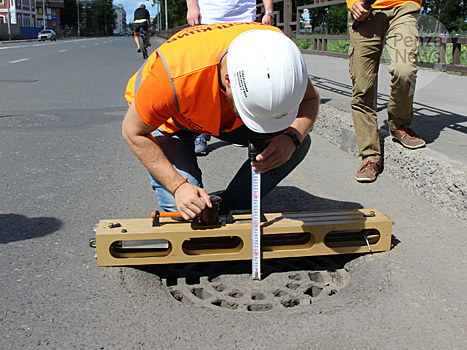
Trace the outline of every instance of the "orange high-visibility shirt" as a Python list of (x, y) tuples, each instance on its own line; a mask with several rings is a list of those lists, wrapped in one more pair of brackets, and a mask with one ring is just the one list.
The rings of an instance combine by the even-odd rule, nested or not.
[[(372, 8), (378, 9), (387, 8), (392, 8), (399, 7), (405, 5), (409, 3), (414, 3), (418, 5), (421, 9), (421, 6), (422, 0), (415, 0), (411, 1), (403, 0), (376, 0), (376, 1), (372, 6)], [(351, 10), (356, 1), (363, 1), (361, 0), (347, 0), (347, 8)]]
[(228, 132), (244, 124), (241, 119), (236, 117), (229, 104), (225, 93), (221, 88), (218, 70), (218, 64), (228, 49), (231, 42), (240, 34), (251, 29), (274, 30), (280, 32), (279, 28), (254, 23), (225, 23), (199, 26), (187, 28), (174, 35), (158, 48), (148, 59), (145, 65), (129, 80), (125, 96), (129, 103), (135, 103), (135, 108), (142, 121), (148, 125), (160, 128), (170, 133), (182, 129), (186, 129), (206, 134), (217, 135), (221, 132)]

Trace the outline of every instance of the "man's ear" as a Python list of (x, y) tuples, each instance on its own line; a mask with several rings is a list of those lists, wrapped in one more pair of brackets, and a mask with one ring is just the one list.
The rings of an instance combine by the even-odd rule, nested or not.
[(225, 80), (226, 88), (227, 88), (231, 89), (231, 85), (229, 75), (227, 72), (225, 75)]

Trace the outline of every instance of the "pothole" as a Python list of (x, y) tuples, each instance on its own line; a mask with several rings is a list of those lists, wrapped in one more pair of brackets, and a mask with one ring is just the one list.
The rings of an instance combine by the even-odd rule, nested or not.
[(60, 121), (59, 117), (40, 114), (31, 115), (23, 116), (16, 115), (0, 116), (0, 127), (27, 127), (44, 126), (56, 123)]
[(186, 305), (246, 312), (262, 312), (274, 310), (282, 310), (306, 305), (310, 307), (315, 301), (335, 295), (348, 285), (350, 278), (350, 273), (332, 257), (314, 257), (310, 258), (302, 258), (262, 260), (263, 279), (259, 281), (251, 280), (251, 261), (190, 264), (181, 264), (165, 267), (161, 277), (169, 294), (176, 300)]

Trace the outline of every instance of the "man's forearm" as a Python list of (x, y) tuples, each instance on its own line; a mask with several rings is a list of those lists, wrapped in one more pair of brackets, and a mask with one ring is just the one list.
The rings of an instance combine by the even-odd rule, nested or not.
[(301, 141), (310, 133), (313, 128), (315, 122), (318, 115), (319, 109), (320, 100), (319, 95), (316, 89), (308, 78), (308, 84), (306, 92), (304, 97), (300, 105), (297, 117), (290, 127), (287, 130), (295, 132)]
[(198, 9), (198, 7), (197, 0), (186, 0), (186, 2), (188, 10), (193, 9)]
[(263, 4), (265, 8), (265, 12), (267, 12), (272, 13), (273, 11), (273, 0), (263, 0)]
[(155, 176), (171, 193), (184, 179), (174, 168), (161, 149), (149, 133), (155, 128), (151, 128), (142, 122), (132, 104), (129, 109), (122, 125), (122, 136), (135, 155), (151, 174)]

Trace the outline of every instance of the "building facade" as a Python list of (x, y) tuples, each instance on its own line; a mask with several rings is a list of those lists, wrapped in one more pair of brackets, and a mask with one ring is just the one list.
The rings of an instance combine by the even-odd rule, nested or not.
[(8, 23), (9, 11), (11, 18), (11, 24), (17, 24), (26, 27), (42, 27), (53, 28), (57, 31), (60, 27), (60, 11), (64, 6), (64, 0), (0, 0), (0, 23)]
[(123, 5), (119, 4), (117, 5), (119, 6), (113, 6), (116, 16), (115, 21), (115, 25), (114, 34), (119, 35), (125, 33), (127, 29), (126, 22), (126, 12), (124, 9)]

